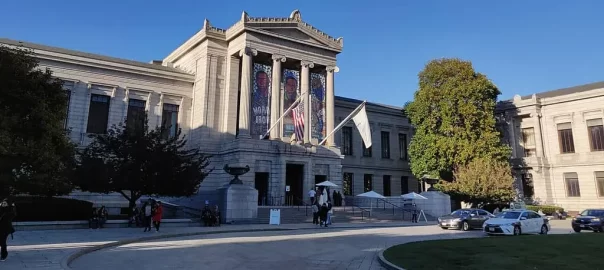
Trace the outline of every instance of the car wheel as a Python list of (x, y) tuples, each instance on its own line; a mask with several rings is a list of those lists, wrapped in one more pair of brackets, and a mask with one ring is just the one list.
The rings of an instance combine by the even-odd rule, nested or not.
[(470, 228), (469, 223), (465, 221), (462, 223), (461, 229), (464, 231), (468, 231)]
[(449, 229), (446, 227), (441, 227), (441, 229), (445, 230)]
[(546, 225), (542, 225), (540, 232), (540, 234), (544, 235), (548, 233), (548, 229)]
[(515, 226), (513, 232), (514, 235), (521, 235), (521, 228), (519, 226)]
[(574, 232), (579, 233), (581, 232), (581, 229), (577, 228), (573, 228)]

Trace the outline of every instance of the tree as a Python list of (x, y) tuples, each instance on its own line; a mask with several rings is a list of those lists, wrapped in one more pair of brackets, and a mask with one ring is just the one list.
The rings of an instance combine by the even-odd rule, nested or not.
[(475, 71), (470, 62), (457, 59), (438, 59), (428, 63), (423, 71), (419, 72), (419, 88), (414, 95), (414, 100), (405, 106), (405, 110), (416, 130), (411, 142), (409, 150), (412, 173), (420, 177), (426, 174), (448, 181), (453, 180), (453, 171), (456, 167), (467, 165), (470, 161), (480, 157), (488, 158), (498, 161), (507, 161), (512, 151), (500, 142), (499, 133), (496, 129), (496, 123), (494, 115), (496, 99), (500, 92), (497, 88), (486, 76)]
[(147, 118), (145, 115), (139, 125), (127, 125), (128, 121), (112, 127), (107, 134), (92, 135), (95, 140), (86, 147), (80, 156), (76, 177), (77, 186), (84, 191), (103, 193), (117, 192), (121, 194), (129, 201), (130, 210), (136, 205), (136, 201), (143, 195), (152, 196), (189, 196), (195, 194), (204, 178), (213, 170), (206, 169), (209, 165), (209, 156), (202, 154), (198, 148), (187, 149), (186, 140), (179, 129), (175, 136), (169, 136), (165, 128), (159, 127), (150, 130), (147, 123)]
[(514, 186), (514, 179), (512, 175), (512, 169), (508, 162), (503, 161), (499, 161), (483, 158), (479, 158), (472, 161), (468, 164), (457, 168), (454, 173), (454, 182), (449, 182), (443, 181), (438, 184), (439, 189), (476, 207), (491, 203), (507, 203), (514, 200), (516, 193)]
[(26, 194), (50, 196), (67, 194), (73, 190), (70, 176), (75, 166), (75, 146), (68, 138), (64, 125), (67, 109), (68, 98), (61, 81), (52, 77), (52, 73), (49, 69), (43, 70), (39, 69), (38, 61), (31, 55), (31, 51), (0, 45), (0, 197), (8, 196), (16, 194)]

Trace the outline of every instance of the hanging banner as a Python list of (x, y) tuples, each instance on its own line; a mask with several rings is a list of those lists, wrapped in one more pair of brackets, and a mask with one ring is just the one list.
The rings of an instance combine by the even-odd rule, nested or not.
[(326, 134), (325, 121), (325, 112), (326, 78), (324, 74), (316, 73), (311, 73), (311, 96), (312, 100), (311, 102), (312, 106), (311, 119), (311, 132), (312, 138), (320, 141), (324, 138)]
[(271, 81), (272, 67), (264, 64), (254, 63), (253, 68), (253, 86), (251, 116), (251, 129), (250, 131), (251, 135), (262, 135), (266, 133), (270, 124), (270, 105)]
[[(300, 76), (300, 72), (296, 70), (283, 69), (283, 86), (284, 90), (283, 93), (282, 112), (284, 112), (293, 104), (300, 94), (299, 80)], [(283, 117), (283, 137), (290, 137), (294, 133), (294, 129), (293, 110)]]

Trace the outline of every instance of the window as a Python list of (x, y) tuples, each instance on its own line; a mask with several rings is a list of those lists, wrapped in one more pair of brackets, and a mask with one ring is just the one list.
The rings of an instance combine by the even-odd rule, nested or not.
[(404, 160), (408, 160), (408, 156), (407, 135), (405, 134), (399, 134), (399, 149), (400, 159)]
[(568, 197), (580, 197), (580, 190), (578, 177), (577, 173), (564, 173), (564, 178), (566, 186), (567, 194)]
[(374, 177), (370, 174), (365, 174), (364, 177), (364, 192), (367, 192), (373, 190), (372, 181), (372, 177)]
[(574, 153), (575, 151), (574, 147), (574, 143), (571, 123), (562, 123), (557, 125), (559, 141), (560, 149), (560, 153)]
[(401, 195), (409, 193), (409, 188), (408, 177), (406, 176), (401, 176)]
[(599, 171), (601, 172), (595, 172), (596, 182), (598, 193), (599, 196), (604, 197), (604, 171)]
[(178, 129), (178, 116), (179, 106), (172, 104), (163, 104), (162, 118), (162, 122), (161, 124), (163, 131), (162, 137), (165, 139), (176, 136)]
[(530, 219), (533, 219), (542, 218), (539, 214), (532, 212), (527, 212), (530, 214), (528, 214)]
[(372, 147), (366, 148), (364, 141), (362, 141), (363, 157), (372, 157)]
[(88, 118), (87, 127), (87, 133), (102, 134), (106, 133), (108, 122), (110, 100), (110, 96), (92, 94), (90, 102)]
[(343, 127), (342, 130), (342, 154), (345, 155), (352, 155), (353, 153), (352, 140), (352, 127)]
[(384, 175), (383, 178), (383, 190), (384, 196), (391, 196), (391, 176), (389, 175)]
[(521, 132), (522, 132), (522, 146), (524, 149), (524, 156), (527, 157), (535, 156), (535, 150), (536, 146), (535, 143), (535, 139), (534, 128), (530, 127), (532, 128), (523, 128)]
[(529, 217), (529, 212), (524, 212), (521, 214), (521, 218), (523, 218), (528, 219)]
[(488, 216), (489, 214), (489, 213), (483, 210), (478, 210), (478, 215), (481, 216)]
[(132, 99), (128, 99), (128, 105), (127, 120), (126, 122), (127, 128), (136, 130), (137, 131), (143, 131), (145, 124), (146, 111), (145, 110), (146, 106), (146, 102), (144, 100)]
[(381, 142), (382, 158), (390, 158), (390, 149), (389, 136), (389, 132), (385, 131), (382, 131), (381, 134)]
[(603, 120), (601, 119), (590, 119), (592, 120), (587, 120), (588, 131), (591, 149), (593, 151), (604, 151), (604, 129)]
[(348, 196), (352, 196), (353, 194), (353, 184), (354, 174), (352, 173), (343, 173), (343, 189), (344, 195)]
[(67, 98), (67, 102), (66, 106), (67, 108), (65, 117), (64, 122), (64, 129), (68, 129), (68, 123), (70, 107), (71, 93), (71, 91), (69, 90), (66, 91)]

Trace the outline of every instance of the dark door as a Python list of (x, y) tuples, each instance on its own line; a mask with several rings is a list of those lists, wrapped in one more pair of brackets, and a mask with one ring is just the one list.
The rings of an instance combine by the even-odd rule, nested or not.
[[(303, 197), (303, 185), (304, 169), (304, 165), (294, 164), (286, 164), (286, 204), (293, 205), (298, 205), (302, 203)], [(289, 187), (289, 191), (287, 191), (287, 187)]]
[(383, 196), (391, 196), (391, 179), (390, 175), (384, 175), (383, 178)]
[[(317, 183), (318, 184), (322, 182), (327, 181), (327, 176), (323, 175), (315, 175), (315, 188)], [(322, 187), (319, 187), (319, 188), (316, 195), (317, 201), (318, 199), (322, 193)], [(331, 192), (327, 192), (328, 196), (328, 200), (331, 201), (330, 195), (329, 193)]]
[(258, 191), (258, 205), (266, 205), (268, 201), (271, 201), (267, 198), (268, 194), (269, 173), (263, 172), (259, 172), (255, 173), (255, 187)]

